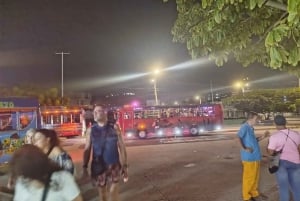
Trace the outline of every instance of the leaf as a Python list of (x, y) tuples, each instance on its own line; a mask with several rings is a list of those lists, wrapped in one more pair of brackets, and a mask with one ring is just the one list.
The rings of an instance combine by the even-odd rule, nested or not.
[(216, 13), (215, 11), (215, 17), (214, 15), (215, 19), (214, 17), (216, 23), (219, 24), (220, 24), (222, 19), (221, 14), (217, 11)]
[(257, 4), (260, 9), (263, 5), (264, 5), (265, 1), (266, 0), (257, 0)]
[(271, 60), (278, 61), (282, 61), (281, 55), (280, 54), (277, 48), (273, 47), (271, 47), (270, 50), (270, 54)]
[(289, 13), (292, 12), (297, 12), (297, 2), (295, 2), (299, 0), (288, 0), (287, 9)]
[(217, 6), (219, 10), (223, 10), (222, 9), (224, 6), (224, 0), (220, 0), (216, 1)]
[(289, 54), (285, 49), (281, 48), (280, 47), (279, 52), (283, 62), (286, 63), (288, 60), (288, 56)]
[(193, 37), (194, 41), (196, 47), (199, 47), (200, 41), (200, 37), (199, 36), (195, 36)]
[(280, 33), (278, 31), (274, 31), (273, 34), (273, 36), (276, 42), (280, 42), (282, 38), (281, 37)]
[(202, 8), (204, 8), (204, 10), (207, 6), (207, 0), (202, 0)]
[(215, 62), (217, 66), (222, 66), (223, 64), (224, 63), (222, 58), (221, 57), (217, 57), (216, 60), (216, 62)]
[(255, 8), (256, 4), (256, 0), (249, 0), (250, 6), (250, 10), (253, 10)]
[(298, 12), (290, 12), (288, 16), (288, 21), (289, 23), (293, 22), (296, 18), (298, 14), (296, 13)]
[(274, 39), (273, 32), (269, 32), (267, 35), (266, 39), (265, 40), (265, 45), (266, 47), (271, 46), (275, 45), (274, 44)]

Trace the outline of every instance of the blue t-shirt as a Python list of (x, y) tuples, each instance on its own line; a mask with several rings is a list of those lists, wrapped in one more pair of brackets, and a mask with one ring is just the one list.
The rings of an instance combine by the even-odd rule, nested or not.
[(241, 127), (237, 135), (242, 141), (245, 146), (253, 149), (253, 152), (251, 153), (244, 150), (241, 150), (241, 160), (244, 161), (260, 161), (261, 159), (261, 153), (260, 148), (258, 142), (254, 133), (254, 128), (251, 126), (246, 122)]

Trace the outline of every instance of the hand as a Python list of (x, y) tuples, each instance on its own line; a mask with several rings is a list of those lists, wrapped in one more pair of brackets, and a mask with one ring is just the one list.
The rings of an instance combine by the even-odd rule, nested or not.
[(271, 135), (270, 131), (266, 130), (264, 133), (264, 138), (269, 137)]
[(243, 149), (247, 152), (252, 153), (253, 152), (253, 148), (249, 147), (245, 147), (247, 148)]
[(81, 176), (79, 175), (80, 178), (77, 179), (78, 184), (84, 184), (91, 181), (90, 180), (90, 179), (87, 168), (83, 168), (82, 171)]
[(123, 176), (123, 181), (126, 182), (128, 181), (128, 167), (127, 166), (123, 166), (121, 172), (122, 178)]

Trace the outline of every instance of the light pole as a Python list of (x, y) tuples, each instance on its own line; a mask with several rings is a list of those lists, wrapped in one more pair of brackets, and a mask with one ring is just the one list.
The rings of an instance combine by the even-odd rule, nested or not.
[(211, 96), (211, 102), (214, 103), (214, 98), (213, 89), (212, 80), (210, 80), (210, 84)]
[(155, 102), (156, 107), (158, 104), (159, 106), (158, 101), (157, 86), (157, 75), (161, 72), (157, 69), (153, 71), (154, 76), (154, 80), (153, 78), (152, 81), (154, 85), (153, 84), (154, 88)]
[(194, 98), (197, 100), (199, 100), (199, 104), (201, 105), (202, 101), (201, 103), (201, 97), (202, 96), (198, 95)]
[(63, 104), (64, 91), (63, 88), (64, 87), (63, 80), (63, 75), (64, 71), (63, 67), (64, 61), (64, 55), (68, 55), (71, 53), (65, 52), (58, 52), (54, 54), (59, 55), (61, 55), (61, 98), (63, 100), (61, 100)]
[(236, 85), (237, 88), (242, 90), (242, 95), (244, 96), (245, 91), (244, 84), (245, 83), (237, 82)]
[(154, 88), (155, 101), (155, 105), (158, 105), (158, 100), (157, 93), (156, 80), (154, 79), (152, 79), (153, 84)]

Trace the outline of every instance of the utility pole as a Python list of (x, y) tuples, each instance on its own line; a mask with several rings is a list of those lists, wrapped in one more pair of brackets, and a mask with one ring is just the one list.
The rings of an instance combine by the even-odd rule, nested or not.
[(151, 81), (152, 81), (154, 85), (153, 84), (154, 88), (155, 102), (156, 107), (158, 104), (158, 99), (157, 90), (156, 79), (152, 79)]
[(212, 81), (211, 79), (210, 81), (210, 85), (211, 95), (211, 100), (213, 104), (214, 101), (213, 92)]
[(61, 100), (62, 102), (60, 103), (63, 103), (64, 91), (63, 87), (64, 88), (63, 78), (64, 68), (63, 69), (64, 65), (63, 66), (64, 62), (64, 55), (68, 55), (71, 53), (65, 52), (61, 51), (63, 52), (58, 52), (54, 53), (57, 55), (61, 55)]

